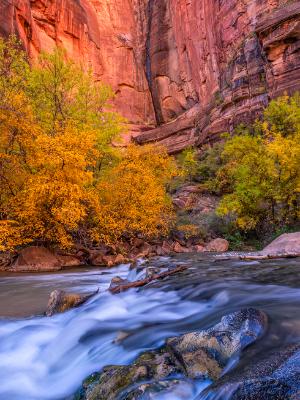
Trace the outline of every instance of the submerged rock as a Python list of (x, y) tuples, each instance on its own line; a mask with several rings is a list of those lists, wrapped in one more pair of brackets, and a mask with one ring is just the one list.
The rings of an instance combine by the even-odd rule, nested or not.
[(220, 376), (222, 371), (231, 358), (239, 353), (244, 348), (258, 339), (265, 331), (267, 324), (267, 317), (263, 312), (249, 308), (223, 317), (220, 323), (208, 330), (190, 333), (177, 337), (168, 339), (165, 346), (158, 350), (146, 352), (139, 356), (130, 366), (106, 366), (101, 373), (93, 374), (83, 383), (82, 388), (77, 395), (76, 400), (112, 400), (121, 399), (134, 400), (143, 395), (145, 399), (155, 398), (155, 393), (159, 393), (164, 390), (168, 390), (177, 382), (183, 382), (185, 377), (217, 380)]
[(267, 325), (267, 315), (261, 311), (249, 308), (229, 315), (222, 318), (221, 322), (210, 329), (203, 331), (190, 333), (177, 337), (171, 338), (167, 340), (167, 347), (183, 365), (187, 376), (191, 378), (204, 379), (208, 378), (214, 380), (218, 379), (226, 365), (232, 357), (239, 354), (244, 348), (252, 343), (262, 336), (266, 329)]
[(126, 284), (131, 283), (126, 279), (124, 279), (118, 276), (117, 276), (113, 278), (112, 279), (110, 283), (109, 290), (113, 289), (121, 285), (128, 285)]
[(259, 363), (248, 366), (242, 371), (237, 373), (234, 371), (213, 385), (197, 398), (200, 400), (292, 400), (296, 400), (300, 399), (300, 344), (294, 344), (265, 356)]
[(50, 295), (48, 303), (46, 312), (46, 316), (51, 316), (55, 314), (64, 312), (72, 308), (77, 307), (82, 304), (98, 292), (88, 295), (82, 295), (74, 293), (67, 293), (61, 290), (54, 290)]

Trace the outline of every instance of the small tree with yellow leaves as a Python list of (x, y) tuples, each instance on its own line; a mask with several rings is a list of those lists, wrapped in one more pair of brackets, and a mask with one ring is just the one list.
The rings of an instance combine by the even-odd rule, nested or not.
[(124, 129), (123, 118), (110, 110), (109, 100), (113, 94), (108, 86), (94, 82), (91, 72), (87, 72), (67, 59), (63, 51), (57, 49), (51, 54), (43, 54), (35, 65), (30, 68), (26, 57), (15, 37), (6, 42), (0, 38), (0, 93), (2, 102), (0, 111), (0, 251), (34, 242), (57, 244), (62, 247), (70, 247), (75, 240), (102, 241), (109, 243), (138, 234), (150, 237), (167, 232), (172, 218), (171, 204), (164, 187), (175, 172), (174, 162), (164, 150), (151, 146), (140, 148), (133, 146), (122, 153), (111, 146), (111, 141)]
[(120, 162), (99, 180), (97, 187), (99, 198), (99, 205), (96, 226), (93, 232), (95, 239), (109, 243), (138, 235), (145, 237), (151, 237), (163, 235), (168, 232), (173, 220), (173, 210), (170, 199), (166, 192), (166, 185), (176, 174), (176, 166), (174, 160), (168, 156), (165, 150), (153, 145), (139, 147), (131, 145), (125, 152)]
[[(116, 113), (104, 111), (111, 92), (108, 87), (94, 83), (91, 75), (66, 59), (63, 51), (56, 50), (50, 55), (43, 54), (37, 64), (30, 69), (25, 55), (14, 38), (7, 42), (0, 40), (0, 70), (3, 105), (0, 117), (1, 128), (0, 149), (0, 175), (1, 179), (0, 198), (1, 203), (0, 244), (2, 249), (37, 241), (56, 243), (64, 247), (70, 246), (77, 229), (84, 221), (93, 202), (95, 174), (98, 169), (99, 160), (108, 152), (111, 139), (121, 131), (121, 119)], [(9, 55), (10, 63), (6, 62)]]
[(255, 135), (247, 133), (230, 138), (226, 143), (222, 156), (225, 166), (218, 171), (217, 175), (222, 176), (226, 175), (227, 180), (231, 182), (231, 192), (223, 197), (218, 210), (220, 215), (230, 214), (234, 216), (238, 227), (246, 231), (268, 225), (271, 230), (277, 226), (281, 226), (296, 222), (300, 216), (300, 98), (298, 94), (290, 98), (286, 96), (272, 101), (265, 111), (263, 121), (255, 123), (255, 129), (261, 134)]

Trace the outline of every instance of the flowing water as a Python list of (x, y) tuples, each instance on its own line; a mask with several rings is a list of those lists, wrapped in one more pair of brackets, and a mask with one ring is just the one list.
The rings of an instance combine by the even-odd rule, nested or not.
[[(113, 296), (106, 290), (112, 277), (118, 275), (124, 278), (129, 274), (130, 279), (136, 279), (135, 271), (129, 271), (129, 265), (124, 265), (110, 270), (92, 269), (73, 270), (65, 273), (10, 275), (0, 276), (0, 400), (60, 400), (72, 395), (86, 376), (108, 364), (128, 364), (141, 352), (161, 346), (167, 337), (206, 328), (218, 322), (223, 315), (250, 306), (264, 310), (270, 317), (269, 329), (264, 338), (243, 353), (241, 363), (252, 362), (259, 354), (283, 344), (297, 342), (300, 338), (300, 260), (278, 260), (256, 262), (222, 261), (211, 256), (184, 255), (173, 258), (151, 260), (152, 265), (177, 265), (182, 263), (191, 265), (189, 270), (160, 282), (155, 282), (140, 290), (135, 289)], [(58, 288), (68, 291), (91, 293), (99, 286), (100, 292), (81, 307), (50, 318), (43, 317), (49, 293)], [(187, 382), (185, 386), (179, 387), (175, 393), (165, 395), (164, 399), (193, 400), (201, 390), (202, 386)], [(123, 341), (115, 340), (126, 331), (126, 337)]]

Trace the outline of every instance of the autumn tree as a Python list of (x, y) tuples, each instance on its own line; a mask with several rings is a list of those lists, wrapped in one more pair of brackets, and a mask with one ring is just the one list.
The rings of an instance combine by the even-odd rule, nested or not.
[[(94, 83), (90, 72), (85, 72), (72, 62), (65, 59), (65, 55), (60, 49), (49, 55), (43, 54), (36, 66), (29, 68), (25, 54), (19, 49), (16, 40), (12, 39), (9, 43), (1, 42), (3, 49), (0, 62), (3, 85), (11, 95), (6, 97), (2, 96), (6, 108), (1, 128), (1, 173), (2, 181), (8, 183), (1, 186), (1, 224), (3, 232), (1, 243), (4, 248), (37, 240), (56, 243), (66, 247), (72, 243), (73, 234), (87, 215), (94, 192), (94, 177), (100, 158), (104, 157), (113, 136), (117, 135), (121, 128), (118, 115), (105, 111), (106, 104), (111, 94), (107, 87)], [(7, 74), (7, 53), (12, 59)]]
[(173, 210), (170, 198), (166, 192), (166, 185), (177, 172), (174, 160), (168, 156), (164, 149), (153, 145), (139, 147), (131, 145), (125, 152), (120, 162), (99, 180), (97, 187), (99, 198), (99, 209), (96, 217), (97, 221), (94, 231), (94, 237), (101, 241), (110, 242), (139, 235), (146, 237), (153, 237), (167, 234), (173, 219)]
[(6, 42), (0, 39), (0, 93), (1, 97), (0, 120), (0, 251), (33, 242), (40, 242), (68, 247), (80, 239), (88, 243), (100, 241), (111, 242), (137, 234), (152, 236), (167, 231), (171, 220), (171, 205), (166, 193), (166, 185), (175, 170), (173, 161), (164, 150), (153, 147), (137, 148), (133, 146), (123, 152), (114, 148), (111, 143), (124, 128), (124, 120), (110, 108), (109, 101), (113, 94), (108, 86), (94, 81), (91, 71), (86, 71), (66, 58), (64, 51), (57, 49), (51, 54), (43, 54), (31, 68), (25, 55), (15, 37)]
[(230, 214), (234, 216), (238, 227), (246, 231), (268, 225), (269, 229), (273, 227), (292, 223), (299, 219), (300, 213), (299, 205), (300, 197), (300, 108), (299, 94), (290, 98), (286, 96), (272, 101), (265, 111), (263, 120), (255, 124), (252, 135), (248, 131), (244, 134), (234, 136), (227, 141), (222, 155), (224, 166), (218, 171), (217, 175), (226, 177), (231, 183), (231, 192), (223, 197), (218, 212), (222, 215)]
[(195, 148), (191, 147), (190, 147), (186, 149), (178, 156), (178, 161), (182, 171), (182, 177), (191, 181), (192, 181), (195, 176), (197, 175), (199, 162), (198, 164), (198, 161), (197, 152)]
[[(12, 36), (7, 42), (0, 38), (0, 148), (0, 249), (3, 244), (11, 246), (21, 244), (23, 240), (18, 224), (14, 219), (11, 210), (13, 204), (13, 200), (24, 188), (31, 173), (30, 160), (34, 158), (34, 149), (33, 142), (40, 131), (35, 122), (34, 116), (27, 97), (25, 91), (28, 84), (28, 77), (29, 67), (26, 55), (22, 50), (20, 45), (16, 38)], [(10, 239), (12, 228), (14, 232), (14, 236)]]

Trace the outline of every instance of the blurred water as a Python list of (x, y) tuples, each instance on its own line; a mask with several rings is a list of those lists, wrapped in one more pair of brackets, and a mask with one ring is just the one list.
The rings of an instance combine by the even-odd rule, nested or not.
[[(250, 306), (264, 310), (270, 316), (270, 325), (266, 336), (251, 349), (251, 354), (243, 356), (241, 362), (247, 362), (247, 356), (252, 360), (264, 350), (286, 343), (300, 341), (300, 303), (299, 260), (268, 261), (251, 263), (234, 261), (223, 261), (197, 255), (184, 255), (174, 258), (151, 261), (151, 265), (190, 264), (188, 271), (153, 284), (141, 290), (134, 289), (117, 295), (111, 295), (106, 290), (112, 277), (116, 276), (136, 278), (134, 273), (125, 265), (110, 270), (88, 269), (52, 274), (38, 274), (0, 277), (0, 383), (0, 400), (61, 400), (72, 394), (86, 376), (108, 364), (125, 364), (131, 362), (140, 352), (161, 346), (167, 337), (206, 328), (218, 322), (223, 315)], [(50, 318), (29, 316), (44, 312), (49, 293), (58, 288), (76, 292), (92, 292), (99, 287), (101, 292), (81, 307)], [(200, 384), (187, 382), (184, 387), (175, 388), (173, 393), (162, 394), (161, 400), (192, 399), (204, 388)], [(124, 330), (129, 336), (121, 343), (115, 340)]]

